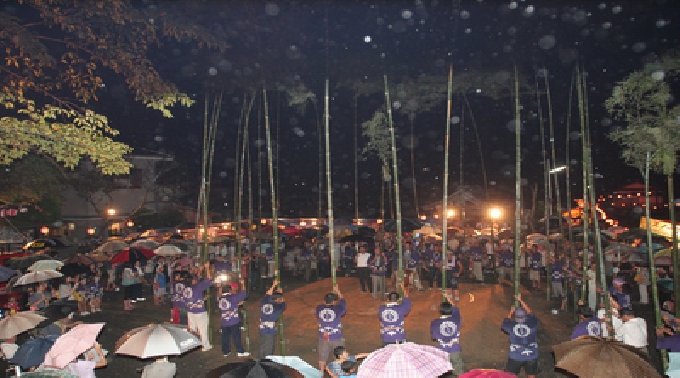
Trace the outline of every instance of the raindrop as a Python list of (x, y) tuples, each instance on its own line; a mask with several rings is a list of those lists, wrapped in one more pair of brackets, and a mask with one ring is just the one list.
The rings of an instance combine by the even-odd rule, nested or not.
[(472, 28), (466, 28), (465, 31), (466, 34), (470, 34), (472, 30), (470, 29)]
[(545, 35), (540, 39), (538, 43), (540, 48), (546, 50), (550, 49), (555, 46), (556, 42), (555, 36), (551, 35)]
[(210, 67), (208, 70), (208, 74), (211, 76), (213, 76), (217, 75), (217, 69), (214, 67)]
[(657, 28), (661, 28), (667, 26), (670, 22), (668, 20), (660, 19), (656, 21), (656, 24)]
[(273, 3), (267, 3), (265, 7), (265, 11), (267, 15), (272, 16), (277, 16), (279, 13), (279, 8), (277, 4)]
[(480, 93), (482, 93), (482, 90), (479, 88), (477, 88), (475, 92), (479, 94)]
[(509, 5), (508, 6), (509, 9), (513, 9), (513, 10), (517, 8), (518, 6), (517, 2), (515, 1), (511, 1)]
[(470, 12), (465, 10), (464, 10), (460, 12), (460, 18), (463, 19), (469, 19), (470, 17)]
[(604, 127), (610, 127), (612, 124), (612, 119), (608, 117), (606, 117), (602, 119), (601, 124)]
[(524, 13), (525, 16), (532, 16), (534, 13), (535, 9), (533, 5), (530, 5), (525, 8)]
[(157, 135), (154, 137), (154, 141), (159, 142), (163, 141), (164, 137), (163, 139), (163, 136), (159, 135)]
[(610, 29), (612, 27), (612, 23), (608, 21), (602, 24), (602, 28), (605, 29)]
[(654, 80), (659, 81), (664, 80), (665, 76), (665, 72), (662, 70), (655, 70), (651, 75)]
[(364, 37), (364, 42), (367, 43), (371, 43), (372, 39), (370, 35), (369, 37), (368, 35)]
[(400, 109), (401, 107), (401, 102), (397, 100), (393, 102), (393, 108), (396, 109)]
[(598, 5), (598, 9), (602, 10), (606, 9), (606, 5), (605, 3), (601, 3)]
[(508, 35), (515, 35), (517, 31), (517, 28), (513, 26), (514, 27), (509, 27), (507, 30)]
[(413, 16), (413, 12), (409, 10), (405, 9), (406, 10), (402, 10), (401, 17), (402, 15), (402, 18), (407, 20), (412, 18), (411, 17)]
[(298, 127), (294, 127), (296, 128), (293, 128), (294, 133), (299, 137), (303, 137), (305, 136), (305, 132), (300, 128)]
[(227, 172), (225, 171), (221, 171), (219, 174), (220, 177), (222, 178), (226, 178), (227, 176)]
[(645, 51), (646, 49), (646, 43), (642, 42), (638, 42), (634, 44), (633, 43), (632, 50), (636, 53), (641, 53)]
[(614, 14), (618, 14), (622, 11), (622, 7), (619, 5), (614, 5), (616, 6), (612, 7), (612, 13)]
[(460, 122), (460, 117), (458, 116), (455, 116), (451, 117), (451, 123), (454, 124), (459, 124)]

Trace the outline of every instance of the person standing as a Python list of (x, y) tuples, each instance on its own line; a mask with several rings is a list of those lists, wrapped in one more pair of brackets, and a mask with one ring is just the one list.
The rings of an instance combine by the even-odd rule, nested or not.
[(374, 256), (370, 259), (368, 264), (371, 270), (372, 289), (372, 293), (373, 299), (383, 299), (386, 291), (385, 286), (385, 274), (387, 262), (385, 257), (380, 247), (376, 246), (374, 249)]
[(370, 268), (368, 264), (369, 260), (371, 256), (367, 251), (367, 247), (363, 245), (359, 247), (359, 251), (355, 259), (357, 269), (357, 273), (362, 293), (366, 293), (371, 290), (370, 283)]
[(668, 367), (665, 372), (667, 377), (674, 378), (680, 378), (680, 334), (666, 334), (667, 330), (656, 328), (657, 340), (656, 349), (664, 349), (668, 350)]
[(584, 336), (594, 336), (601, 337), (601, 327), (600, 320), (594, 316), (594, 312), (590, 308), (589, 306), (584, 306), (581, 301), (578, 308), (580, 322), (575, 326), (570, 338), (572, 340)]
[(187, 314), (186, 305), (184, 301), (183, 293), (186, 286), (185, 276), (181, 270), (177, 270), (173, 272), (173, 281), (171, 285), (172, 291), (171, 304), (172, 302), (171, 315), (171, 322), (174, 324), (187, 324)]
[(440, 245), (435, 245), (433, 249), (427, 249), (428, 261), (428, 267), (427, 267), (429, 279), (429, 289), (436, 289), (441, 286), (441, 276), (442, 254), (442, 250)]
[(521, 307), (511, 307), (509, 314), (503, 321), (502, 326), (503, 331), (509, 334), (510, 344), (508, 358), (505, 371), (518, 375), (523, 366), (528, 378), (536, 378), (539, 372), (538, 359), (539, 354), (537, 340), (537, 331), (539, 322), (535, 315), (532, 314), (530, 308), (522, 299), (519, 293), (516, 298)]
[(245, 282), (242, 278), (240, 281), (240, 291), (237, 293), (232, 293), (233, 288), (231, 284), (224, 285), (220, 289), (221, 292), (218, 298), (218, 304), (221, 314), (221, 334), (222, 352), (225, 357), (231, 355), (231, 341), (233, 341), (239, 357), (247, 357), (251, 354), (245, 351), (242, 344), (241, 331), (241, 320), (239, 314), (239, 307), (248, 295), (245, 289)]
[(383, 345), (402, 343), (406, 340), (404, 327), (405, 319), (411, 309), (412, 304), (405, 286), (401, 283), (401, 288), (404, 294), (403, 300), (399, 303), (399, 293), (393, 292), (388, 294), (388, 298), (385, 304), (380, 306), (378, 310), (378, 317), (380, 321), (380, 332), (382, 339)]
[(566, 297), (564, 287), (564, 264), (562, 258), (553, 258), (552, 266), (551, 271), (551, 283), (552, 297), (557, 298), (560, 302), (560, 311), (564, 311), (566, 308)]
[(347, 242), (343, 249), (342, 258), (343, 268), (345, 273), (345, 277), (349, 277), (354, 269), (355, 265), (354, 261), (356, 256), (355, 250), (352, 247), (351, 243)]
[(193, 277), (191, 286), (185, 287), (183, 291), (183, 297), (187, 308), (188, 324), (189, 330), (198, 333), (202, 342), (204, 352), (212, 349), (209, 339), (208, 328), (208, 317), (205, 306), (205, 291), (212, 286), (212, 276), (209, 262), (206, 262), (201, 268), (198, 273), (202, 271), (206, 272), (206, 278), (199, 281), (199, 277)]
[(648, 355), (647, 344), (648, 346), (647, 329), (647, 324), (644, 318), (635, 317), (633, 310), (628, 308), (622, 308), (619, 312), (621, 320), (621, 323), (614, 322), (614, 327), (616, 339), (639, 350), (641, 352)]
[(586, 281), (587, 291), (587, 295), (588, 305), (594, 313), (597, 308), (597, 281), (598, 283), (597, 274), (597, 265), (594, 261), (589, 267), (584, 274), (584, 277)]
[(623, 309), (632, 309), (632, 305), (631, 296), (624, 288), (625, 281), (622, 278), (618, 277), (612, 280), (612, 284), (613, 286), (609, 288), (609, 292), (611, 296), (615, 299), (619, 306)]
[(543, 257), (541, 253), (538, 249), (538, 244), (533, 244), (531, 253), (530, 254), (530, 270), (529, 274), (532, 285), (532, 290), (541, 290), (541, 273), (543, 269)]
[(473, 272), (474, 279), (479, 283), (483, 282), (484, 279), (483, 274), (482, 264), (483, 262), (484, 252), (482, 248), (477, 241), (473, 241), (468, 251), (470, 258), (472, 262)]
[(454, 378), (464, 373), (464, 366), (462, 358), (460, 341), (461, 317), (459, 309), (451, 299), (450, 296), (446, 296), (447, 301), (440, 304), (440, 317), (432, 321), (430, 327), (431, 338), (437, 342), (437, 348), (449, 354), (449, 359), (452, 365), (452, 371)]
[(325, 371), (326, 364), (329, 354), (335, 347), (344, 346), (345, 342), (342, 332), (342, 327), (341, 318), (345, 315), (347, 307), (346, 302), (341, 293), (338, 286), (336, 284), (333, 292), (325, 295), (324, 302), (316, 307), (316, 315), (318, 323), (318, 365), (321, 372)]
[(459, 301), (459, 287), (458, 280), (460, 275), (463, 271), (463, 267), (461, 262), (457, 258), (454, 254), (453, 251), (449, 250), (445, 259), (445, 264), (447, 284), (447, 291), (451, 290), (450, 293), (447, 293), (447, 297), (453, 294), (455, 301)]
[(272, 285), (265, 294), (260, 303), (260, 320), (259, 331), (260, 337), (259, 356), (260, 360), (274, 354), (275, 347), (276, 323), (279, 317), (286, 309), (286, 304), (281, 290), (276, 291), (276, 287), (279, 285), (279, 281), (275, 279)]
[(423, 291), (422, 283), (421, 282), (419, 272), (419, 267), (420, 269), (422, 259), (419, 251), (413, 247), (412, 243), (409, 242), (405, 243), (404, 256), (406, 260), (406, 266), (408, 274), (409, 282), (413, 287), (420, 291)]
[(123, 287), (124, 297), (124, 310), (127, 311), (134, 309), (132, 303), (134, 299), (133, 288), (136, 281), (135, 274), (131, 265), (129, 262), (123, 263), (122, 281), (121, 283)]
[(634, 263), (634, 267), (635, 273), (634, 280), (638, 285), (640, 300), (640, 304), (648, 304), (649, 302), (648, 288), (650, 284), (650, 275), (648, 267), (643, 266), (638, 263)]

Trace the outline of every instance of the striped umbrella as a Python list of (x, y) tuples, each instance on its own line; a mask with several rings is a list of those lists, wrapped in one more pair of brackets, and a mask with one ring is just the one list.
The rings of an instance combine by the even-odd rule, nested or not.
[(443, 374), (452, 370), (452, 366), (447, 353), (432, 346), (416, 344), (408, 342), (401, 344), (390, 344), (369, 354), (359, 368), (357, 375), (360, 378), (425, 378), (438, 377)]
[(133, 329), (121, 337), (116, 343), (116, 353), (129, 355), (144, 359), (152, 357), (174, 355), (178, 355), (202, 345), (201, 341), (188, 331), (185, 326), (170, 324), (150, 324), (150, 325)]

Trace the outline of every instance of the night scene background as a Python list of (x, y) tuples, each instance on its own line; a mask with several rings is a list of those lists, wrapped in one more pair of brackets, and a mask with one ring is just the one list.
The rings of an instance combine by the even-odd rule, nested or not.
[[(486, 184), (493, 197), (513, 202), (515, 181), (514, 108), (512, 94), (515, 64), (521, 79), (522, 168), (527, 190), (536, 183), (542, 188), (544, 169), (542, 157), (541, 124), (545, 127), (545, 144), (549, 117), (545, 82), (547, 77), (555, 136), (557, 165), (565, 164), (565, 148), (569, 139), (574, 197), (579, 198), (581, 161), (580, 136), (574, 79), (575, 67), (579, 66), (586, 76), (597, 194), (609, 193), (626, 184), (641, 181), (640, 171), (627, 166), (620, 157), (620, 147), (606, 137), (615, 128), (625, 126), (608, 115), (603, 105), (617, 82), (678, 46), (678, 8), (673, 1), (502, 1), (490, 0), (327, 1), (134, 1), (135, 6), (189, 16), (230, 45), (226, 52), (210, 51), (191, 43), (167, 42), (149, 53), (159, 72), (196, 100), (194, 107), (173, 109), (175, 117), (170, 120), (136, 102), (118, 77), (106, 80), (94, 108), (109, 117), (111, 125), (122, 132), (116, 139), (129, 144), (139, 154), (158, 153), (172, 155), (180, 167), (171, 173), (184, 204), (195, 207), (200, 181), (206, 94), (211, 104), (220, 91), (224, 94), (218, 125), (210, 208), (229, 218), (233, 214), (238, 135), (245, 95), (257, 93), (250, 116), (248, 156), (252, 165), (255, 206), (270, 211), (261, 87), (268, 87), (269, 114), (275, 147), (280, 217), (316, 216), (319, 209), (319, 133), (323, 128), (323, 96), (325, 79), (330, 83), (330, 131), (335, 217), (354, 216), (355, 155), (357, 160), (360, 217), (379, 217), (380, 163), (375, 155), (364, 153), (367, 141), (360, 128), (385, 103), (383, 75), (388, 77), (397, 138), (404, 217), (416, 217), (413, 184), (415, 176), (419, 209), (441, 200), (448, 69), (452, 66), (454, 86), (466, 89), (454, 94), (450, 165), (452, 191), (462, 175), (464, 184), (483, 191), (482, 156), (486, 171)], [(289, 89), (303, 86), (315, 96), (302, 106), (291, 106)], [(26, 9), (9, 1), (2, 11), (19, 15)], [(356, 86), (378, 83), (375, 91), (357, 96)], [(419, 93), (412, 90), (414, 82), (425, 82), (431, 90)], [(463, 172), (459, 170), (460, 127), (463, 131)], [(654, 175), (651, 184), (664, 188), (663, 177)]]

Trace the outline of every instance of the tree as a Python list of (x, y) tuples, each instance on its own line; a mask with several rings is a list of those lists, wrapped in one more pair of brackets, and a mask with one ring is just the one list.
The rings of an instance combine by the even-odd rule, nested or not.
[(56, 0), (17, 0), (0, 12), (0, 55), (4, 63), (0, 68), (0, 108), (4, 110), (0, 122), (0, 164), (8, 164), (32, 151), (50, 156), (68, 168), (74, 168), (85, 155), (105, 174), (120, 174), (129, 172), (130, 164), (122, 157), (131, 151), (130, 147), (113, 139), (119, 132), (108, 124), (107, 117), (91, 109), (107, 79), (114, 77), (123, 80), (138, 101), (168, 117), (173, 116), (170, 110), (174, 105), (190, 106), (193, 102), (187, 94), (183, 93), (172, 83), (162, 78), (150, 57), (150, 52), (167, 41), (194, 42), (199, 46), (224, 51), (227, 45), (188, 16), (179, 12), (164, 12), (162, 7), (137, 7), (127, 0), (96, 1)]

